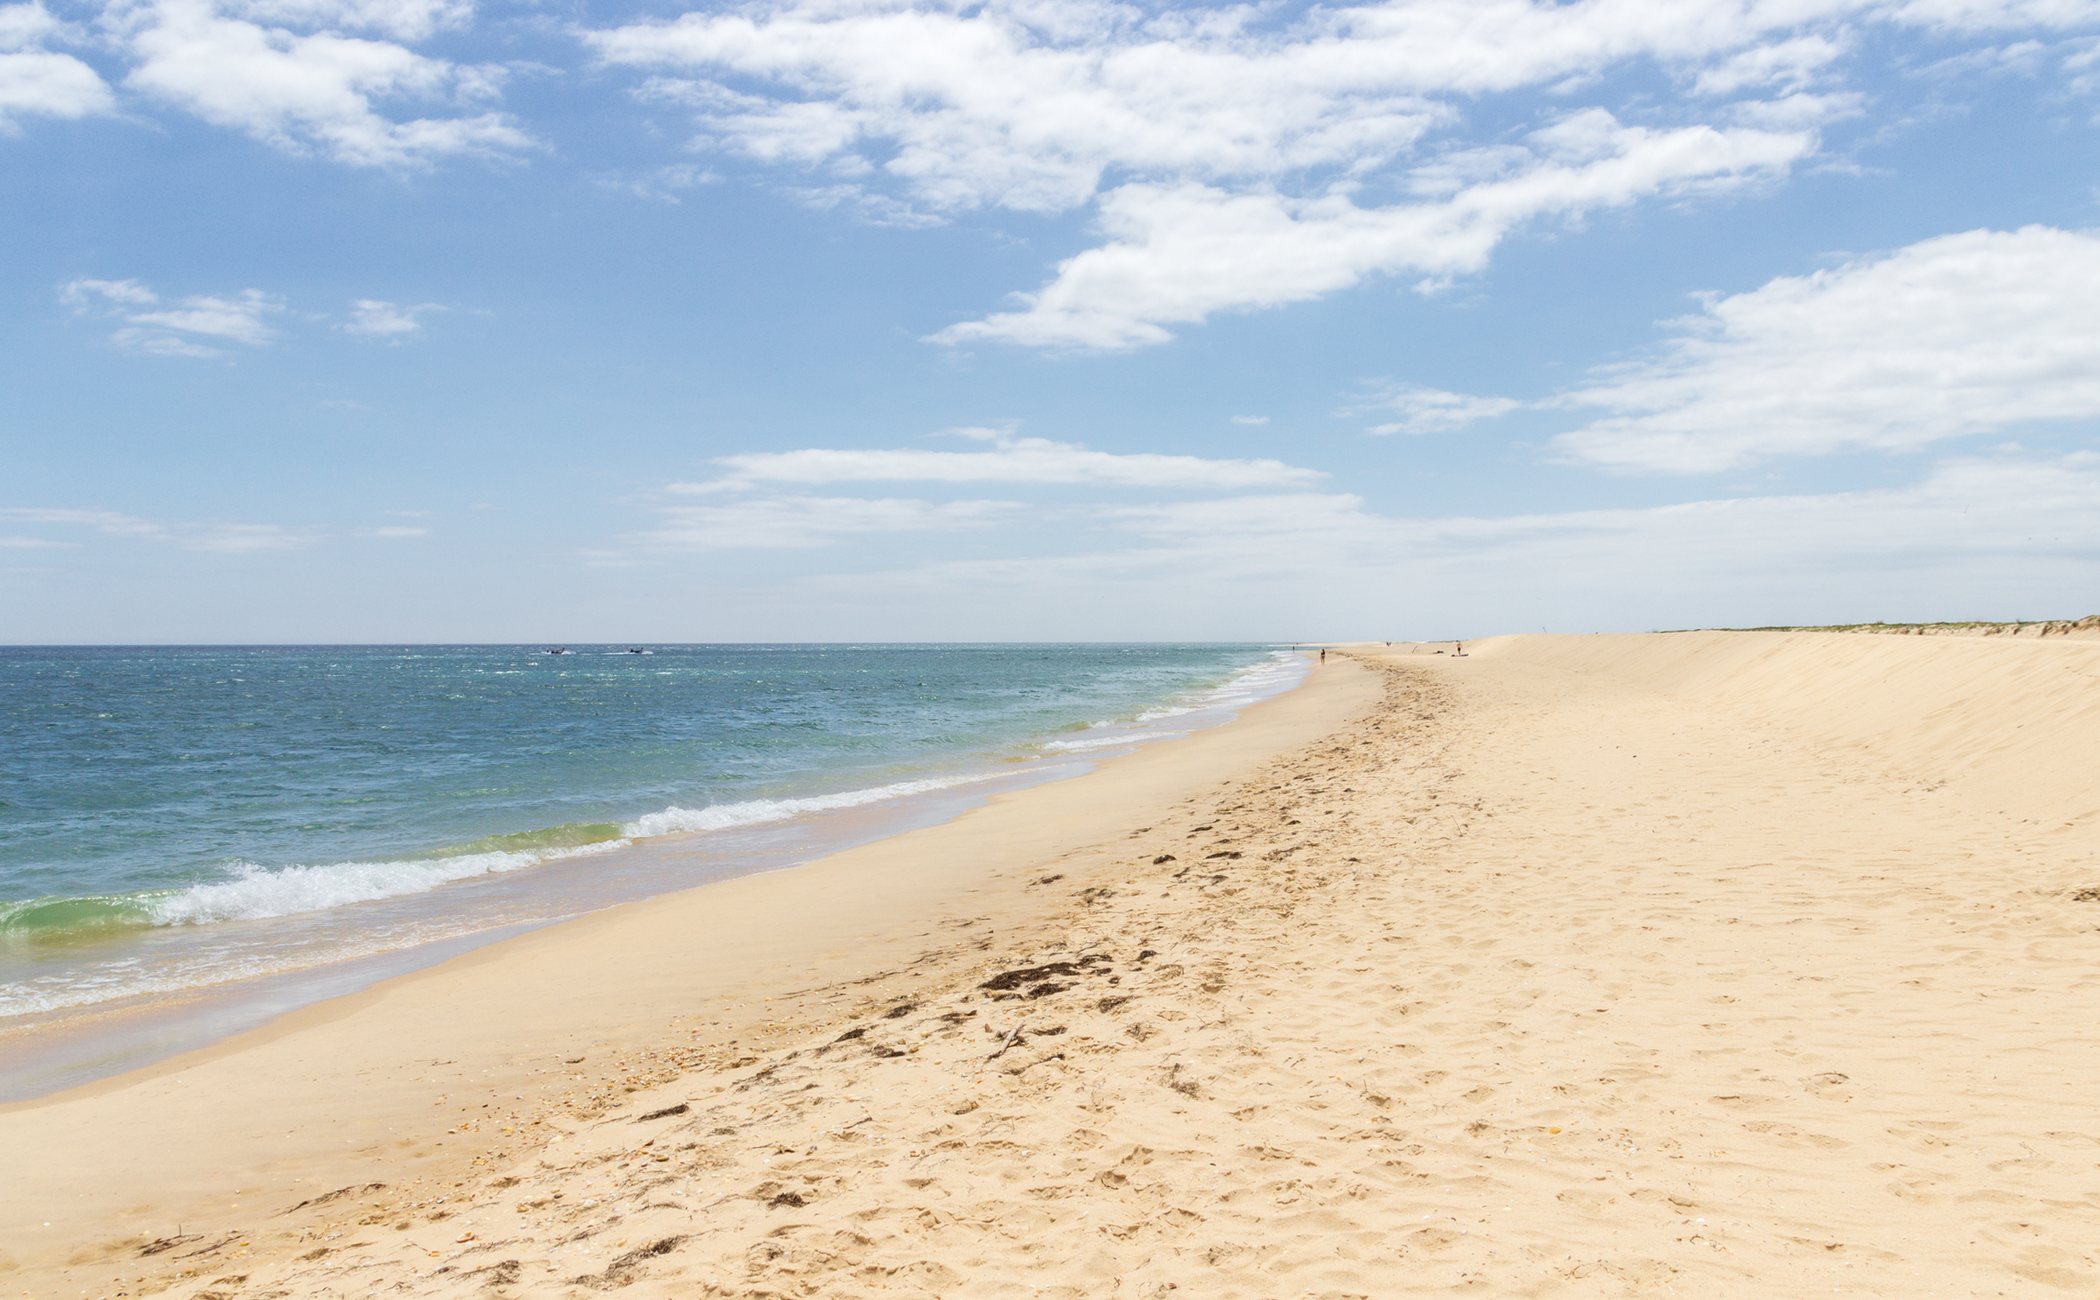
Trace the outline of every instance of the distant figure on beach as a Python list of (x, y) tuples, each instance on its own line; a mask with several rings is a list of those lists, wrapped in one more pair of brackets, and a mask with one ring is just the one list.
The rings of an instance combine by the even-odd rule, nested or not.
[(1464, 651), (1462, 642), (1454, 642), (1454, 656), (1464, 656)]
[(1325, 663), (1327, 656), (1327, 652), (1324, 647), (1320, 652), (1320, 662)]

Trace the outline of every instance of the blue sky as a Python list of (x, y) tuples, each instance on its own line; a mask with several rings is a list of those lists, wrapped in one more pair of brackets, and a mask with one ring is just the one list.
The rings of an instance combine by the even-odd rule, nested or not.
[(0, 5), (0, 642), (1395, 637), (1849, 620), (2078, 616), (2100, 606), (2100, 168), (2100, 4), (2084, 0), (1412, 0), (1344, 7), (779, 0), (743, 5), (474, 4), (471, 0), (48, 0)]

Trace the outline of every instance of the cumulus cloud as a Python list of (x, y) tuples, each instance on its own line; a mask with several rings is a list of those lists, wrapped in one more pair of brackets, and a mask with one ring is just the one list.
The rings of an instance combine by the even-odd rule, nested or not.
[[(500, 71), (421, 55), (395, 38), (415, 39), (466, 19), (470, 6), (436, 0), (142, 0), (118, 9), (116, 21), (134, 64), (125, 85), (218, 125), (241, 130), (273, 146), (360, 166), (404, 167), (458, 154), (503, 154), (527, 148), (532, 140), (509, 115), (487, 107), (500, 87)], [(395, 108), (405, 104), (434, 105), (449, 111), (427, 116), (400, 116)]]
[(2100, 16), (2100, 12), (2090, 0), (1900, 0), (1880, 8), (1896, 21), (1943, 31), (1962, 33), (2026, 29), (2052, 30), (2091, 26)]
[[(94, 31), (96, 43), (129, 66), (121, 84), (127, 89), (292, 152), (317, 154), (357, 166), (408, 167), (462, 154), (511, 154), (533, 143), (513, 117), (495, 108), (504, 74), (499, 66), (462, 64), (416, 52), (412, 45), (471, 23), (472, 0), (106, 0)], [(0, 132), (27, 116), (79, 117), (116, 111), (113, 90), (88, 63), (51, 45), (87, 42), (82, 32), (56, 18), (39, 2), (0, 4)]]
[[(1346, 166), (1394, 154), (1416, 141), (1442, 111), (1405, 88), (1368, 76), (1334, 77), (1254, 52), (1236, 14), (1215, 19), (1235, 29), (1205, 28), (1184, 14), (1147, 19), (1118, 5), (988, 5), (973, 13), (902, 4), (839, 6), (787, 2), (592, 32), (588, 40), (601, 60), (657, 72), (649, 92), (679, 98), (696, 112), (707, 143), (759, 161), (808, 165), (850, 156), (884, 170), (927, 207), (950, 212), (982, 207), (1053, 213), (1084, 204), (1111, 170), (1144, 170), (1203, 177), (1262, 176), (1312, 166)], [(731, 88), (721, 76), (754, 78), (758, 91)], [(714, 73), (712, 77), (678, 77), (681, 70)]]
[[(1806, 82), (1841, 53), (1842, 23), (1858, 17), (1943, 26), (1956, 2), (1892, 7), (1872, 0), (1818, 0), (1786, 5), (1743, 5), (1714, 0), (1410, 0), (1318, 10), (1286, 25), (1255, 5), (1197, 13), (1111, 4), (990, 3), (960, 8), (911, 0), (770, 0), (601, 30), (586, 36), (601, 61), (650, 71), (649, 94), (680, 98), (697, 112), (704, 142), (766, 162), (819, 163), (849, 155), (946, 211), (988, 206), (1055, 212), (1079, 206), (1120, 173), (1196, 180), (1273, 179), (1327, 167), (1360, 173), (1399, 158), (1431, 130), (1459, 116), (1460, 99), (1549, 86), (1639, 59), (1687, 70), (1712, 94)], [(2040, 4), (1989, 23), (1983, 3), (1967, 6), (1979, 28), (2070, 24)]]
[(109, 339), (120, 348), (150, 355), (211, 359), (228, 355), (221, 345), (231, 343), (253, 348), (271, 344), (278, 335), (270, 320), (285, 311), (282, 299), (252, 288), (229, 294), (200, 294), (165, 302), (152, 290), (136, 280), (76, 279), (61, 286), (59, 300), (79, 316), (101, 318), (117, 323)]
[(1234, 193), (1200, 185), (1128, 185), (1103, 197), (1099, 222), (1109, 242), (1063, 261), (1049, 285), (1022, 298), (1021, 308), (949, 327), (932, 337), (944, 343), (991, 341), (1035, 346), (1111, 350), (1160, 343), (1171, 337), (1170, 325), (1200, 322), (1214, 313), (1301, 302), (1352, 286), (1372, 274), (1412, 273), (1432, 281), (1481, 269), (1512, 228), (1537, 217), (1570, 216), (1661, 195), (1707, 189), (1777, 172), (1813, 151), (1812, 134), (1698, 126), (1664, 132), (1622, 124), (1602, 110), (1588, 110), (1536, 134), (1525, 165), (1505, 176), (1472, 184), (1441, 200), (1366, 208), (1344, 193), (1299, 200), (1276, 191)]
[(1224, 459), (1152, 453), (1119, 453), (1094, 450), (1079, 444), (1017, 436), (1004, 430), (972, 429), (950, 432), (987, 445), (985, 450), (959, 451), (920, 449), (810, 449), (736, 454), (715, 460), (722, 474), (709, 481), (673, 485), (672, 491), (685, 494), (737, 491), (770, 484), (819, 485), (885, 483), (1059, 485), (1092, 484), (1109, 486), (1224, 491), (1310, 485), (1325, 477), (1322, 473), (1270, 459)]
[(1822, 455), (1851, 450), (1910, 451), (1950, 438), (2008, 432), (2028, 423), (2100, 418), (2100, 233), (2035, 226), (2013, 231), (1980, 230), (1929, 239), (1881, 256), (1857, 259), (1810, 275), (1782, 277), (1745, 293), (1711, 296), (1654, 355), (1599, 373), (1591, 385), (1559, 396), (1557, 405), (1601, 410), (1599, 418), (1557, 437), (1554, 447), (1568, 459), (1619, 469), (1685, 473), (1729, 470), (1772, 457)]
[(1911, 452), (1954, 438), (2017, 435), (2025, 426), (2100, 419), (2100, 233), (2033, 226), (2013, 231), (1978, 230), (1928, 239), (1891, 252), (1849, 260), (1813, 274), (1780, 277), (1746, 293), (1704, 295), (1697, 314), (1668, 323), (1672, 334), (1645, 356), (1597, 369), (1585, 385), (1528, 401), (1394, 383), (1337, 411), (1351, 417), (1391, 410), (1401, 418), (1369, 429), (1374, 433), (1420, 433), (1452, 429), (1519, 410), (1600, 412), (1593, 420), (1554, 437), (1553, 452), (1568, 461), (1628, 472), (1721, 473), (1773, 459), (1862, 451)]
[[(188, 551), (229, 554), (283, 551), (304, 548), (320, 540), (315, 531), (272, 524), (213, 521), (155, 520), (110, 510), (42, 507), (0, 507), (0, 522), (72, 530), (87, 530), (103, 536), (165, 545)], [(72, 545), (62, 540), (53, 540), (52, 545)]]
[[(932, 0), (753, 0), (742, 5), (590, 31), (585, 38), (602, 63), (636, 70), (640, 98), (691, 113), (700, 149), (798, 173), (797, 194), (889, 224), (923, 224), (972, 211), (1093, 212), (1104, 242), (1062, 262), (1051, 282), (1010, 309), (940, 331), (936, 340), (1104, 350), (1156, 344), (1214, 312), (1303, 302), (1387, 273), (1440, 280), (1480, 269), (1503, 238), (1527, 221), (1652, 200), (1781, 173), (1819, 148), (1818, 127), (1861, 111), (1865, 99), (1840, 81), (1848, 54), (1878, 28), (1954, 41), (2100, 28), (2100, 10), (2086, 0), (1398, 0), (1312, 9), (1294, 17), (1263, 5), (1210, 9), (1004, 0), (958, 7)], [(1531, 91), (1533, 101), (1499, 110), (1522, 121), (1547, 103), (1632, 67), (1660, 68), (1686, 94), (1637, 99), (1643, 121), (1627, 125), (1598, 107), (1543, 124), (1528, 140), (1464, 138), (1466, 122), (1487, 98)], [(1380, 189), (1412, 195), (1417, 202), (1375, 202)]]
[(1818, 33), (1754, 46), (1699, 70), (1693, 84), (1694, 93), (1715, 96), (1733, 95), (1748, 89), (1776, 87), (1785, 92), (1800, 91), (1814, 84), (1820, 74), (1843, 55), (1846, 50), (1841, 38)]
[(0, 4), (0, 134), (18, 129), (15, 119), (27, 117), (78, 118), (114, 112), (115, 99), (100, 75), (79, 58), (47, 47), (75, 38), (71, 29), (53, 16), (41, 3)]
[(372, 32), (403, 41), (423, 40), (443, 30), (465, 28), (474, 16), (474, 0), (224, 0), (223, 11), (247, 20), (284, 26)]

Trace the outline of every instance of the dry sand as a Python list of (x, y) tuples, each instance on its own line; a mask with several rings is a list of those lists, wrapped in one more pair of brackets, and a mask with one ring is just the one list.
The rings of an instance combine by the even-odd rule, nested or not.
[(2088, 641), (1701, 633), (1481, 641), (1463, 658), (1368, 646), (1237, 724), (823, 863), (604, 914), (405, 979), (149, 1074), (1, 1115), (0, 1293), (225, 1295), (1201, 1295), (2100, 1295), (2100, 1033), (2100, 644)]

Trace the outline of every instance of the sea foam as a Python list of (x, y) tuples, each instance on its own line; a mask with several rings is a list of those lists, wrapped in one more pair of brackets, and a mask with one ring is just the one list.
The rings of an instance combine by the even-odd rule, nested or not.
[(795, 798), (749, 800), (691, 808), (674, 806), (636, 818), (623, 826), (623, 834), (636, 839), (673, 834), (722, 830), (785, 821), (804, 814), (854, 808), (889, 800), (996, 779), (1002, 772), (916, 780), (823, 795)]
[(1175, 738), (1178, 733), (1160, 732), (1140, 732), (1104, 736), (1087, 739), (1061, 740), (1047, 742), (1041, 747), (1048, 752), (1082, 752)]
[(201, 883), (149, 900), (144, 907), (153, 924), (184, 925), (285, 916), (425, 891), (446, 883), (529, 867), (557, 859), (591, 855), (622, 847), (628, 842), (620, 839), (544, 852), (513, 851), (470, 853), (453, 856), (385, 861), (356, 861), (268, 868), (249, 863), (231, 864), (231, 879)]

